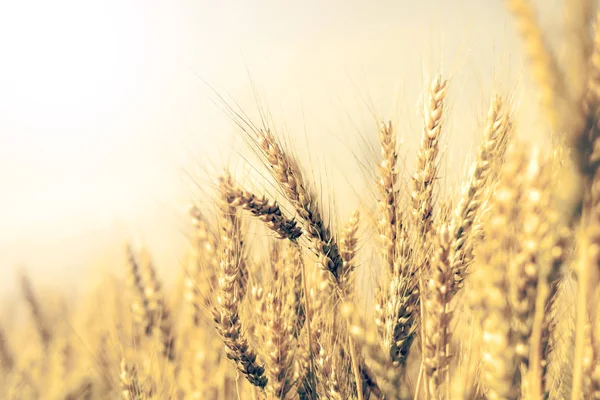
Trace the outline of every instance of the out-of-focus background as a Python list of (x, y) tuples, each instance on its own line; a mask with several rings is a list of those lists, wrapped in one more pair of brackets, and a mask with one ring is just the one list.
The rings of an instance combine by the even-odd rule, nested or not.
[[(441, 0), (321, 1), (285, 2), (265, 0), (114, 0), (92, 1), (60, 0), (26, 0), (0, 3), (0, 295), (15, 291), (16, 271), (24, 267), (38, 284), (72, 288), (90, 272), (122, 262), (124, 241), (136, 237), (148, 246), (167, 279), (183, 257), (185, 208), (194, 193), (192, 178), (210, 192), (208, 175), (219, 172), (224, 164), (243, 165), (244, 143), (208, 85), (255, 117), (257, 101), (253, 85), (261, 103), (268, 108), (276, 125), (320, 175), (324, 191), (333, 191), (343, 211), (356, 205), (365, 184), (365, 171), (376, 166), (356, 167), (357, 161), (374, 160), (371, 148), (377, 139), (376, 120), (394, 119), (404, 141), (401, 152), (410, 164), (419, 141), (421, 93), (432, 72), (441, 71), (450, 78), (450, 113), (444, 163), (448, 180), (464, 172), (477, 139), (490, 95), (495, 89), (511, 95), (520, 106), (521, 123), (533, 136), (537, 123), (534, 102), (527, 92), (528, 80), (517, 34), (501, 0)], [(543, 25), (560, 24), (558, 1), (538, 1)]]

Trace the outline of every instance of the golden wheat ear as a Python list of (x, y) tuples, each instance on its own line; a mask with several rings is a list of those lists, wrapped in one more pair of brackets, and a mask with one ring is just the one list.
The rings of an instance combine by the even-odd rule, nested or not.
[(247, 379), (250, 383), (263, 389), (267, 384), (268, 380), (264, 373), (264, 367), (257, 362), (257, 354), (251, 347), (245, 335), (240, 317), (240, 307), (246, 284), (241, 269), (241, 239), (240, 224), (236, 207), (232, 203), (233, 199), (228, 194), (228, 189), (232, 184), (232, 178), (228, 174), (220, 179), (220, 200), (222, 223), (220, 267), (218, 275), (219, 289), (213, 309), (213, 318), (216, 329), (224, 343), (227, 357), (234, 362), (237, 368)]
[(433, 193), (438, 171), (438, 162), (439, 144), (444, 113), (444, 103), (447, 91), (447, 81), (437, 76), (431, 84), (424, 109), (424, 123), (420, 149), (417, 156), (417, 165), (412, 180), (412, 189), (411, 196), (412, 204), (413, 224), (418, 235), (425, 236), (430, 232), (433, 218)]
[(385, 124), (381, 124), (379, 137), (380, 137), (382, 160), (379, 167), (379, 177), (378, 186), (381, 198), (378, 203), (379, 218), (377, 223), (382, 244), (382, 259), (384, 264), (392, 273), (396, 259), (396, 238), (398, 231), (398, 192), (397, 183), (398, 179), (397, 164), (396, 134), (391, 123), (391, 121)]
[(391, 359), (386, 354), (382, 346), (377, 333), (372, 327), (368, 325), (365, 319), (351, 302), (345, 302), (341, 308), (342, 316), (347, 320), (349, 333), (357, 347), (359, 353), (364, 353), (370, 366), (369, 372), (372, 372), (372, 379), (377, 388), (376, 392), (379, 391), (385, 396), (390, 399), (399, 398), (400, 394), (401, 376), (401, 371), (393, 366)]
[(424, 347), (423, 362), (428, 392), (435, 398), (442, 398), (442, 385), (450, 381), (449, 369), (450, 365), (450, 346), (451, 338), (450, 325), (452, 314), (450, 303), (452, 296), (454, 281), (454, 275), (449, 261), (450, 247), (450, 236), (448, 227), (446, 223), (442, 223), (436, 236), (436, 241), (430, 264), (430, 276), (426, 281), (423, 290), (424, 330)]
[(294, 325), (291, 320), (290, 315), (294, 312), (293, 308), (293, 303), (287, 301), (286, 293), (283, 291), (285, 287), (281, 283), (271, 287), (265, 298), (266, 314), (266, 340), (265, 344), (267, 357), (266, 358), (269, 380), (269, 384), (266, 391), (275, 398), (286, 398), (289, 392), (293, 390), (295, 385), (293, 381), (294, 369), (294, 352), (295, 338), (293, 333)]
[(132, 247), (128, 244), (127, 249), (127, 254), (129, 263), (130, 283), (137, 292), (137, 299), (141, 299), (141, 308), (138, 313), (140, 322), (144, 320), (145, 324), (144, 333), (151, 337), (156, 327), (159, 331), (159, 334), (163, 349), (162, 353), (165, 358), (171, 362), (175, 360), (175, 338), (170, 308), (165, 299), (164, 291), (158, 278), (156, 270), (146, 250), (142, 249), (140, 259), (134, 254)]
[(486, 238), (478, 250), (477, 255), (479, 259), (478, 264), (472, 276), (473, 283), (472, 297), (474, 308), (481, 318), (482, 334), (482, 346), (481, 379), (487, 395), (492, 398), (515, 398), (520, 392), (519, 388), (520, 376), (517, 362), (516, 335), (511, 326), (513, 315), (508, 295), (509, 291), (509, 280), (506, 266), (514, 262), (516, 235), (515, 221), (519, 221), (523, 187), (521, 178), (526, 165), (526, 155), (522, 152), (513, 151), (503, 171), (501, 181), (492, 198), (492, 214), (485, 226)]
[(428, 270), (431, 245), (430, 240), (433, 225), (434, 185), (437, 178), (439, 143), (441, 132), (445, 99), (447, 90), (447, 82), (440, 77), (436, 77), (431, 84), (427, 93), (424, 112), (424, 123), (421, 144), (417, 157), (417, 166), (411, 180), (412, 186), (410, 197), (410, 218), (405, 219), (401, 213), (397, 212), (396, 221), (398, 235), (395, 240), (394, 265), (388, 277), (381, 286), (377, 299), (376, 310), (376, 322), (379, 327), (384, 345), (397, 368), (404, 369), (417, 331), (420, 309), (420, 296), (419, 283), (422, 274)]
[(46, 351), (49, 349), (52, 338), (52, 334), (49, 325), (45, 316), (38, 298), (36, 295), (28, 275), (22, 273), (20, 279), (22, 293), (32, 315), (35, 326), (40, 338), (41, 343)]
[(258, 197), (251, 193), (241, 188), (236, 186), (231, 182), (225, 181), (225, 185), (226, 195), (230, 197), (228, 200), (233, 207), (240, 207), (250, 212), (267, 226), (271, 230), (277, 234), (279, 239), (288, 239), (294, 241), (300, 237), (302, 233), (295, 220), (286, 218), (283, 214), (278, 204), (274, 201), (270, 201), (265, 197)]
[(163, 356), (170, 361), (175, 361), (175, 337), (170, 307), (167, 303), (162, 285), (158, 278), (156, 269), (149, 255), (144, 250), (143, 255), (144, 257), (143, 268), (146, 284), (146, 293), (151, 311), (156, 316), (153, 318), (156, 322), (160, 338), (163, 348)]
[(352, 213), (340, 236), (340, 254), (343, 261), (343, 270), (340, 276), (340, 284), (342, 291), (342, 295), (345, 300), (353, 297), (355, 292), (355, 281), (356, 257), (358, 242), (357, 234), (360, 220), (360, 215), (357, 209)]
[(143, 279), (140, 265), (132, 248), (131, 244), (127, 244), (126, 248), (126, 252), (128, 264), (128, 285), (131, 289), (133, 297), (131, 308), (133, 313), (134, 321), (137, 325), (144, 325), (144, 331), (145, 335), (150, 336), (154, 325), (153, 314), (146, 293), (146, 284)]
[(192, 321), (195, 326), (200, 326), (202, 319), (212, 307), (213, 296), (210, 294), (218, 287), (217, 276), (217, 271), (219, 267), (218, 246), (218, 240), (216, 231), (207, 221), (201, 212), (197, 207), (193, 206), (188, 209), (192, 224), (191, 252), (189, 262), (185, 271), (186, 275), (185, 280), (185, 297), (187, 301), (191, 306), (192, 314)]
[(457, 285), (455, 287), (456, 291), (461, 287), (468, 272), (469, 261), (473, 260), (470, 254), (473, 250), (477, 240), (471, 232), (476, 220), (480, 215), (482, 206), (486, 199), (485, 195), (489, 192), (489, 188), (497, 183), (492, 180), (497, 175), (503, 164), (507, 147), (512, 135), (512, 124), (507, 107), (501, 97), (493, 95), (488, 113), (482, 141), (459, 203), (456, 209), (450, 227), (451, 241), (450, 264), (456, 276)]
[(541, 101), (549, 120), (552, 131), (564, 135), (576, 169), (565, 171), (573, 183), (569, 188), (568, 198), (572, 209), (570, 219), (574, 225), (581, 216), (582, 206), (589, 179), (594, 174), (589, 162), (589, 149), (593, 147), (594, 141), (589, 138), (590, 131), (595, 131), (597, 106), (590, 107), (586, 104), (590, 98), (590, 83), (596, 79), (594, 68), (593, 54), (590, 62), (591, 42), (592, 3), (587, 0), (573, 0), (565, 11), (566, 21), (566, 36), (567, 61), (563, 67), (559, 64), (545, 37), (538, 21), (532, 2), (528, 0), (507, 0), (506, 3), (513, 16), (524, 42), (533, 77), (536, 82)]
[(531, 67), (533, 77), (536, 81), (543, 105), (550, 121), (551, 125), (556, 131), (560, 122), (563, 104), (561, 104), (564, 93), (564, 82), (555, 56), (551, 51), (545, 39), (537, 18), (534, 8), (530, 0), (507, 0), (506, 4), (514, 19), (525, 46)]
[(296, 160), (284, 150), (269, 130), (255, 132), (256, 137), (252, 139), (256, 148), (265, 161), (269, 171), (278, 184), (286, 198), (292, 205), (303, 223), (305, 234), (309, 241), (311, 250), (318, 258), (318, 263), (321, 268), (329, 272), (334, 288), (339, 286), (339, 276), (343, 266), (343, 262), (340, 256), (337, 239), (322, 216), (321, 208), (314, 190), (304, 176)]

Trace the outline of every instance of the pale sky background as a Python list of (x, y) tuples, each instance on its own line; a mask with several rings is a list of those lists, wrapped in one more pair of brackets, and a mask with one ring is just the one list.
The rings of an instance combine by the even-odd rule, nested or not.
[[(140, 237), (155, 256), (164, 276), (179, 274), (185, 205), (191, 200), (192, 184), (184, 171), (194, 174), (205, 169), (218, 171), (229, 159), (238, 166), (243, 145), (232, 123), (211, 100), (215, 98), (202, 79), (254, 114), (255, 106), (250, 80), (286, 135), (299, 144), (301, 155), (309, 147), (314, 170), (323, 171), (341, 204), (357, 205), (350, 197), (361, 184), (352, 154), (365, 154), (360, 135), (376, 143), (375, 118), (397, 120), (404, 140), (403, 153), (412, 159), (420, 133), (420, 98), (425, 80), (439, 69), (451, 78), (448, 162), (458, 174), (464, 172), (492, 89), (514, 94), (526, 113), (534, 102), (528, 94), (522, 51), (512, 22), (500, 0), (269, 1), (143, 0), (26, 0), (0, 2), (0, 294), (13, 291), (17, 267), (26, 267), (37, 286), (69, 285), (80, 280), (90, 268), (112, 268), (121, 261), (124, 239)], [(546, 27), (557, 28), (557, 1), (543, 1), (540, 13)]]

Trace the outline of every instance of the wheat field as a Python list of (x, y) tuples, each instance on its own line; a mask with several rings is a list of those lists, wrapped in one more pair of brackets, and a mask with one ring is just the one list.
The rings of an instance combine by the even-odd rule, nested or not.
[[(431, 399), (600, 399), (600, 74), (600, 19), (591, 0), (568, 1), (562, 35), (567, 55), (562, 63), (539, 23), (529, 0), (507, 0), (537, 87), (549, 147), (520, 139), (512, 96), (497, 92), (490, 98), (473, 164), (455, 194), (440, 189), (442, 142), (448, 134), (446, 95), (453, 90), (452, 79), (436, 73), (424, 89), (420, 146), (411, 171), (401, 162), (399, 136), (393, 122), (382, 122), (378, 128), (380, 151), (374, 182), (378, 199), (335, 222), (308, 170), (267, 121), (257, 124), (226, 103), (224, 108), (257, 158), (256, 165), (276, 186), (257, 188), (227, 169), (213, 179), (210, 200), (189, 207), (189, 250), (182, 268), (165, 270), (178, 284), (166, 286), (152, 260), (152, 250), (130, 242), (124, 248), (121, 274), (107, 274), (95, 287), (74, 299), (57, 299), (36, 291), (36, 276), (21, 275), (20, 288), (28, 313), (16, 323), (0, 323), (0, 399)], [(363, 268), (375, 270), (372, 292), (364, 289)], [(373, 249), (375, 257), (360, 255)]]

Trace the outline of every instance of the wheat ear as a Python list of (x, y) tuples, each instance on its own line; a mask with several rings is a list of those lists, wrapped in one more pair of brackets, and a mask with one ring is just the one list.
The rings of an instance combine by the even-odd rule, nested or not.
[(443, 222), (437, 236), (437, 242), (431, 262), (431, 276), (426, 282), (424, 295), (425, 325), (424, 350), (423, 361), (427, 378), (429, 393), (435, 398), (443, 398), (440, 389), (449, 373), (450, 353), (449, 348), (451, 335), (449, 327), (452, 314), (450, 307), (450, 301), (454, 283), (454, 275), (449, 262), (450, 244), (450, 236), (447, 224)]
[(265, 159), (271, 173), (281, 188), (286, 197), (294, 207), (296, 211), (304, 223), (304, 228), (311, 244), (311, 250), (317, 255), (320, 266), (331, 274), (331, 278), (337, 288), (339, 281), (339, 276), (343, 266), (343, 262), (340, 256), (337, 241), (323, 217), (316, 196), (305, 179), (295, 159), (283, 150), (270, 131), (259, 131), (256, 140), (258, 149)]
[(487, 116), (487, 121), (482, 140), (466, 186), (452, 221), (451, 232), (452, 238), (450, 257), (451, 268), (456, 275), (457, 288), (461, 286), (469, 267), (467, 252), (469, 248), (467, 241), (474, 240), (471, 234), (473, 225), (480, 212), (481, 207), (484, 200), (483, 196), (490, 181), (492, 173), (500, 168), (503, 162), (510, 135), (512, 125), (505, 105), (501, 97), (493, 96)]
[(444, 108), (444, 102), (447, 91), (447, 82), (440, 77), (436, 77), (430, 87), (424, 110), (424, 125), (420, 148), (417, 157), (417, 167), (412, 179), (412, 189), (411, 193), (413, 220), (417, 235), (426, 236), (431, 229), (433, 213), (433, 190), (438, 171), (437, 160)]
[(295, 220), (284, 217), (280, 208), (276, 202), (271, 202), (264, 197), (260, 198), (249, 192), (241, 188), (231, 185), (225, 189), (230, 197), (229, 203), (237, 207), (241, 207), (250, 212), (260, 220), (265, 223), (267, 227), (277, 234), (280, 239), (286, 238), (290, 240), (295, 240), (303, 233), (297, 225)]
[(514, 186), (512, 181), (522, 173), (525, 159), (522, 154), (516, 153), (506, 166), (501, 183), (493, 196), (493, 213), (487, 224), (485, 245), (479, 251), (481, 264), (473, 274), (475, 309), (480, 311), (482, 316), (483, 344), (482, 367), (481, 378), (487, 390), (486, 394), (489, 399), (513, 399), (517, 397), (518, 391), (515, 384), (517, 375), (514, 333), (509, 322), (512, 315), (510, 304), (507, 296), (509, 285), (505, 266), (511, 262), (512, 250), (514, 245), (512, 236), (508, 229), (515, 217), (518, 209), (516, 201), (519, 195), (519, 188)]
[(227, 175), (221, 179), (220, 193), (221, 197), (221, 212), (223, 216), (223, 229), (220, 267), (218, 280), (219, 286), (216, 303), (213, 309), (213, 317), (217, 331), (220, 335), (225, 347), (227, 357), (233, 361), (240, 372), (244, 374), (250, 383), (261, 388), (265, 387), (268, 380), (264, 375), (264, 367), (257, 362), (256, 352), (251, 348), (245, 335), (239, 315), (240, 309), (242, 287), (245, 286), (240, 268), (240, 229), (235, 206), (229, 202), (230, 198), (227, 194), (227, 187), (231, 185), (231, 177)]
[(554, 130), (558, 130), (562, 111), (561, 97), (564, 92), (562, 78), (555, 57), (551, 52), (545, 40), (534, 10), (530, 0), (507, 0), (506, 3), (515, 20), (518, 29), (524, 42), (526, 48), (526, 52), (530, 62), (534, 79), (536, 80), (541, 97), (541, 101), (549, 118), (551, 125)]
[(31, 283), (27, 275), (23, 274), (21, 276), (21, 287), (25, 300), (29, 307), (31, 313), (42, 344), (46, 350), (48, 349), (52, 338), (52, 335), (38, 299), (34, 291)]
[(379, 137), (380, 137), (382, 161), (379, 167), (380, 177), (378, 183), (381, 198), (378, 205), (379, 209), (379, 219), (378, 224), (380, 235), (382, 242), (382, 253), (384, 265), (391, 271), (393, 270), (396, 258), (395, 254), (396, 248), (398, 195), (396, 186), (398, 181), (397, 164), (396, 135), (391, 122), (381, 124)]

